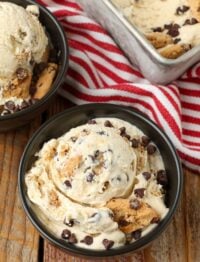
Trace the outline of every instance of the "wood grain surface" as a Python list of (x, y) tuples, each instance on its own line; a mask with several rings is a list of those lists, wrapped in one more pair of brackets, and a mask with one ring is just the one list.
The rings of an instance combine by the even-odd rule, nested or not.
[[(0, 262), (34, 262), (38, 261), (53, 262), (79, 262), (94, 261), (94, 259), (88, 260), (75, 257), (68, 255), (40, 237), (29, 221), (26, 217), (20, 202), (17, 185), (17, 173), (21, 155), (28, 140), (36, 129), (46, 120), (51, 116), (72, 105), (63, 99), (58, 96), (49, 109), (40, 117), (31, 122), (31, 124), (17, 130), (4, 133), (0, 133)], [(184, 172), (185, 178), (184, 189), (182, 199), (175, 216), (165, 232), (159, 238), (153, 242), (153, 244), (142, 251), (137, 252), (130, 256), (113, 259), (103, 260), (105, 259), (98, 260), (104, 262), (182, 262), (200, 262), (200, 176), (195, 175), (185, 170)]]

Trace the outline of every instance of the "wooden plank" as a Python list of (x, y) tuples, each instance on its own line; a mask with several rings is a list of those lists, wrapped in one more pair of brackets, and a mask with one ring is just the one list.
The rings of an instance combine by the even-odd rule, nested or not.
[(187, 246), (188, 262), (199, 262), (200, 260), (200, 176), (192, 174), (188, 171), (185, 176), (185, 184), (186, 186), (185, 191), (186, 195), (185, 208), (185, 218), (187, 226), (186, 229), (187, 242)]
[[(87, 259), (76, 257), (69, 255), (61, 250), (57, 248), (51, 244), (47, 241), (45, 241), (44, 250), (44, 262), (86, 262), (90, 262), (95, 260), (93, 259)], [(102, 259), (96, 261), (107, 262), (144, 262), (144, 258), (143, 253), (142, 251), (139, 251), (130, 256), (123, 256), (118, 258)]]
[(187, 240), (185, 232), (187, 226), (184, 217), (185, 219), (185, 195), (183, 190), (183, 195), (180, 203), (176, 213), (170, 224), (167, 228), (166, 231), (163, 232), (160, 237), (153, 242), (151, 246), (145, 249), (145, 262), (171, 262), (169, 261), (178, 262), (186, 262), (187, 260)]
[(0, 134), (0, 209), (0, 261), (5, 262), (18, 262), (37, 261), (38, 245), (38, 241), (39, 237), (38, 234), (26, 217), (21, 205), (17, 187), (17, 175), (20, 158), (27, 142), (30, 136), (33, 132), (40, 124), (40, 119), (36, 119), (30, 126), (26, 126), (18, 130)]

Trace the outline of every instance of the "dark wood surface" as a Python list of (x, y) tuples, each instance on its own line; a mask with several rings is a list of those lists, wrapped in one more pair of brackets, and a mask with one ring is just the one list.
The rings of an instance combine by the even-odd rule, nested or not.
[[(20, 159), (25, 146), (28, 140), (37, 128), (47, 119), (52, 115), (61, 111), (71, 106), (67, 101), (58, 96), (47, 112), (33, 121), (28, 125), (20, 129), (4, 133), (0, 133), (0, 262), (33, 262), (37, 261), (54, 262), (86, 262), (87, 260), (71, 256), (56, 248), (46, 241), (42, 239), (26, 217), (20, 202), (17, 185), (17, 173)], [(106, 260), (101, 259), (100, 261), (127, 262), (185, 262), (187, 261), (196, 262), (200, 261), (200, 176), (192, 174), (184, 170), (185, 179), (183, 197), (180, 205), (173, 220), (164, 233), (147, 248), (130, 256)]]

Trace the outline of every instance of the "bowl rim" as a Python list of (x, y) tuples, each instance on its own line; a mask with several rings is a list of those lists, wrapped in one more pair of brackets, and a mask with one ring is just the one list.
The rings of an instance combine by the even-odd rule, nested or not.
[[(73, 107), (65, 110), (57, 114), (52, 117), (41, 126), (33, 135), (28, 142), (22, 155), (20, 162), (18, 173), (18, 187), (22, 205), (24, 209), (26, 214), (34, 226), (38, 231), (42, 237), (46, 239), (64, 251), (76, 256), (80, 256), (90, 258), (102, 258), (111, 257), (128, 254), (139, 250), (150, 244), (154, 240), (164, 231), (172, 219), (175, 212), (180, 201), (181, 195), (183, 188), (183, 175), (181, 163), (175, 148), (168, 136), (151, 120), (141, 112), (135, 109), (128, 107), (111, 104), (92, 103)], [(154, 229), (146, 235), (131, 244), (120, 247), (115, 249), (105, 250), (92, 250), (78, 247), (67, 243), (63, 240), (53, 236), (53, 234), (49, 233), (47, 229), (44, 228), (32, 209), (27, 202), (27, 197), (23, 186), (25, 174), (24, 172), (23, 174), (24, 164), (26, 161), (26, 154), (31, 146), (43, 130), (44, 130), (55, 121), (59, 121), (60, 118), (65, 117), (67, 118), (72, 113), (77, 113), (82, 112), (86, 109), (87, 110), (91, 110), (100, 109), (105, 106), (111, 110), (115, 109), (121, 112), (130, 114), (139, 118), (155, 129), (162, 137), (169, 148), (174, 159), (176, 164), (177, 174), (177, 191), (174, 200), (173, 204), (166, 216), (161, 222), (160, 226)]]
[[(62, 40), (63, 50), (63, 57), (65, 57), (63, 65), (59, 68), (62, 68), (59, 70), (57, 75), (53, 83), (51, 88), (44, 97), (43, 97), (34, 104), (33, 104), (26, 108), (20, 111), (15, 112), (11, 114), (5, 115), (0, 116), (0, 122), (2, 121), (11, 120), (15, 118), (19, 118), (30, 113), (31, 113), (41, 107), (48, 101), (49, 101), (51, 97), (55, 94), (60, 86), (63, 82), (63, 79), (67, 71), (69, 64), (69, 47), (67, 37), (64, 30), (63, 26), (59, 23), (58, 19), (44, 6), (33, 0), (17, 0), (29, 5), (35, 5), (39, 7), (39, 10), (42, 10), (43, 14), (51, 19), (54, 24), (55, 27), (59, 33)], [(13, 2), (15, 1), (5, 0), (11, 3), (15, 3)]]

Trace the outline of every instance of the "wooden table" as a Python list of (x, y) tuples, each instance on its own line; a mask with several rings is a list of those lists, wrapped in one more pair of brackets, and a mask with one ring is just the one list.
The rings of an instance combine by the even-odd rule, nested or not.
[[(55, 101), (49, 109), (49, 110), (26, 126), (18, 130), (0, 134), (0, 262), (33, 262), (37, 261), (60, 262), (80, 262), (89, 261), (83, 259), (71, 257), (41, 238), (27, 218), (21, 205), (18, 192), (17, 183), (17, 171), (21, 155), (28, 140), (36, 129), (47, 119), (52, 115), (61, 111), (71, 105), (62, 98), (58, 96)], [(131, 256), (106, 260), (116, 262), (138, 262), (142, 261), (149, 262), (182, 262), (189, 261), (196, 262), (200, 261), (200, 177), (184, 171), (185, 179), (185, 186), (181, 203), (172, 222), (164, 233), (150, 246), (144, 250), (136, 253)], [(107, 261), (103, 259), (100, 261)]]

